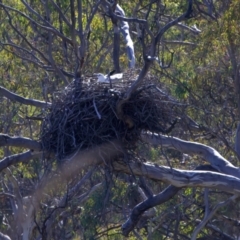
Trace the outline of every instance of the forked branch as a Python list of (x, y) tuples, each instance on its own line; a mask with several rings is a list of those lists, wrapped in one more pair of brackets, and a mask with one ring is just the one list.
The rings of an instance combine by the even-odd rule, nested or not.
[(212, 166), (220, 172), (226, 174), (234, 176), (238, 178), (240, 177), (240, 173), (239, 168), (236, 167), (226, 159), (216, 150), (206, 145), (194, 142), (186, 141), (182, 140), (178, 138), (154, 134), (150, 134), (146, 133), (147, 134), (142, 134), (142, 139), (147, 142), (155, 146), (169, 147), (177, 150), (184, 153), (195, 154), (196, 154), (204, 158), (204, 160), (208, 161)]
[[(134, 81), (126, 93), (123, 99), (118, 102), (117, 107), (117, 111), (118, 117), (122, 120), (124, 120), (124, 114), (122, 108), (124, 104), (128, 101), (133, 93), (139, 86), (145, 77), (154, 61), (157, 59), (156, 56), (156, 52), (157, 46), (162, 37), (167, 30), (176, 25), (180, 22), (187, 19), (191, 18), (192, 8), (192, 0), (188, 0), (188, 6), (187, 11), (180, 16), (175, 19), (171, 21), (158, 31), (157, 35), (153, 38), (150, 49), (149, 56), (147, 55), (143, 56), (144, 60), (144, 65), (136, 81)], [(144, 53), (147, 50), (143, 50)]]

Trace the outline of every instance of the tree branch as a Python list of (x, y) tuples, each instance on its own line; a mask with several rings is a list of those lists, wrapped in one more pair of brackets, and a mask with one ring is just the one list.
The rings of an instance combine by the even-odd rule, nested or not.
[[(160, 193), (154, 196), (150, 193), (149, 195), (148, 193), (148, 199), (140, 203), (136, 206), (133, 209), (128, 219), (122, 226), (123, 235), (126, 236), (130, 233), (137, 224), (144, 212), (150, 208), (152, 208), (158, 205), (162, 204), (172, 198), (181, 188), (170, 185), (164, 190)], [(212, 171), (217, 171), (214, 169), (209, 165), (199, 165), (195, 170)], [(144, 177), (140, 177), (141, 180)]]
[(41, 147), (42, 148), (40, 143), (29, 138), (19, 137), (11, 137), (8, 135), (4, 134), (0, 134), (0, 147), (7, 146), (21, 147), (26, 148), (32, 149), (37, 151), (41, 151)]
[(169, 183), (176, 187), (195, 187), (212, 188), (219, 189), (225, 192), (236, 194), (240, 194), (240, 179), (232, 176), (214, 172), (207, 171), (185, 170), (181, 170), (167, 167), (163, 166), (154, 165), (149, 163), (129, 163), (128, 166), (125, 164), (121, 164), (117, 162), (113, 162), (113, 170), (124, 172), (128, 174), (134, 174), (137, 176), (143, 176), (150, 179)]
[(240, 122), (239, 122), (237, 127), (235, 139), (235, 150), (238, 156), (238, 157), (240, 161)]
[(206, 145), (194, 142), (185, 141), (178, 138), (154, 134), (150, 134), (146, 133), (147, 134), (142, 134), (142, 139), (155, 146), (169, 147), (177, 150), (184, 153), (195, 154), (201, 156), (207, 161), (216, 169), (220, 172), (222, 173), (231, 175), (236, 177), (240, 177), (240, 175), (239, 168), (236, 167), (232, 164), (226, 159), (222, 156), (221, 156), (219, 152), (212, 148)]
[(221, 202), (215, 206), (213, 210), (209, 213), (197, 227), (194, 231), (192, 235), (191, 240), (196, 240), (197, 236), (200, 231), (213, 216), (219, 208), (223, 207), (227, 205), (238, 198), (239, 198), (239, 195), (234, 195), (225, 201)]
[(122, 226), (122, 232), (124, 236), (128, 236), (128, 235), (133, 229), (136, 225), (140, 219), (143, 213), (148, 209), (161, 204), (167, 201), (175, 195), (181, 188), (179, 188), (174, 186), (170, 186), (160, 193), (156, 195), (151, 197), (135, 206), (132, 211), (131, 214), (128, 219)]
[(158, 43), (161, 39), (165, 32), (173, 26), (182, 21), (186, 19), (189, 19), (192, 11), (192, 0), (188, 0), (188, 7), (187, 11), (180, 16), (175, 19), (171, 21), (162, 28), (160, 30), (154, 40), (152, 44), (151, 53), (151, 57), (154, 57), (156, 53), (156, 47)]
[(2, 95), (11, 100), (11, 101), (15, 101), (26, 105), (30, 105), (32, 106), (44, 108), (52, 106), (50, 102), (46, 102), (33, 99), (28, 99), (20, 96), (12, 92), (11, 92), (5, 88), (0, 86), (0, 95)]
[(24, 163), (28, 163), (34, 156), (39, 156), (43, 153), (36, 152), (36, 153), (31, 150), (25, 152), (13, 155), (3, 158), (0, 162), (0, 172), (4, 169), (14, 164), (20, 163), (20, 162)]

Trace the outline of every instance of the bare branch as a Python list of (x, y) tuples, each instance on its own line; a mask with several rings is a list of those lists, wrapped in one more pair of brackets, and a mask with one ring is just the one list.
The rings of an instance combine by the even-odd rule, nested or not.
[(13, 155), (12, 155), (8, 157), (3, 158), (0, 162), (0, 172), (4, 169), (14, 164), (21, 163), (27, 163), (34, 157), (40, 156), (41, 154), (42, 153), (36, 152), (36, 153), (31, 150), (25, 152)]
[[(222, 229), (220, 229), (214, 225), (208, 223), (207, 222), (206, 227), (219, 233), (219, 234), (224, 236), (225, 238), (225, 240), (236, 240), (236, 239), (225, 232), (222, 231)], [(198, 223), (201, 222), (199, 219), (194, 220)]]
[[(131, 38), (130, 33), (130, 29), (129, 25), (127, 21), (120, 21), (121, 25), (121, 26), (120, 30), (122, 34), (126, 44), (127, 54), (129, 62), (128, 64), (129, 68), (134, 68), (135, 66), (135, 57), (134, 48), (134, 44)], [(123, 9), (117, 4), (116, 6), (116, 10), (114, 11), (118, 12), (119, 16), (121, 16), (125, 17), (125, 13)]]
[(237, 130), (236, 130), (235, 145), (235, 150), (237, 154), (239, 159), (240, 159), (240, 123), (238, 123)]
[(15, 194), (15, 199), (17, 203), (17, 208), (15, 213), (16, 215), (19, 214), (20, 211), (22, 211), (22, 196), (20, 191), (18, 182), (17, 180), (13, 175), (10, 169), (8, 168), (6, 169), (5, 169), (4, 173), (6, 174), (8, 178), (11, 183), (13, 190), (14, 196)]
[(122, 231), (124, 236), (128, 236), (128, 235), (133, 229), (134, 228), (141, 217), (142, 214), (148, 209), (161, 204), (167, 201), (175, 195), (180, 189), (180, 188), (174, 186), (170, 186), (165, 189), (165, 190), (158, 194), (154, 196), (150, 197), (146, 200), (140, 203), (136, 206), (133, 209), (130, 216), (126, 222), (122, 225)]
[(215, 149), (203, 144), (198, 143), (194, 142), (185, 141), (178, 138), (154, 134), (142, 134), (142, 138), (143, 140), (148, 142), (155, 146), (171, 147), (176, 149), (184, 153), (196, 154), (203, 157), (206, 161), (210, 162), (212, 166), (220, 172), (231, 175), (236, 177), (240, 177), (240, 173), (238, 168), (233, 165), (216, 151)]
[[(140, 203), (136, 206), (133, 209), (128, 219), (123, 225), (122, 227), (123, 235), (126, 236), (130, 233), (137, 224), (144, 212), (150, 208), (152, 208), (158, 205), (162, 204), (170, 199), (175, 195), (176, 195), (181, 188), (170, 185), (164, 190), (160, 193), (156, 195), (150, 194), (148, 194), (148, 199)], [(201, 165), (196, 168), (196, 170), (211, 171), (216, 171), (209, 165)], [(209, 191), (205, 188), (205, 192)], [(144, 179), (141, 176), (140, 179)]]
[[(35, 24), (39, 27), (43, 29), (56, 35), (67, 42), (72, 45), (72, 40), (60, 33), (57, 29), (50, 25), (50, 27), (42, 25), (38, 22), (37, 22), (22, 12), (16, 9), (9, 6), (3, 5), (5, 4), (0, 3), (0, 7), (1, 5), (5, 10), (8, 9), (13, 11), (24, 17), (31, 22)], [(38, 13), (37, 16), (40, 16)], [(29, 9), (29, 7), (27, 4), (26, 7), (27, 5)], [(33, 11), (35, 12), (34, 9)], [(23, 2), (25, 2), (24, 0)]]
[[(63, 208), (60, 206), (64, 206), (67, 198), (69, 198), (73, 197), (74, 193), (75, 195), (77, 190), (78, 191), (86, 181), (87, 180), (91, 177), (92, 174), (95, 169), (95, 167), (94, 167), (86, 173), (84, 177), (76, 184), (75, 184), (73, 188), (72, 188), (63, 196), (59, 202), (56, 210), (52, 213), (50, 217), (46, 222), (46, 231), (48, 235), (50, 230), (51, 231), (52, 226), (56, 218), (57, 214), (59, 214)], [(80, 205), (80, 202), (79, 203)]]
[(167, 44), (174, 45), (184, 45), (193, 46), (197, 46), (197, 44), (195, 43), (183, 41), (167, 41), (165, 40), (162, 42)]
[(12, 198), (16, 198), (16, 196), (12, 194), (3, 192), (0, 193), (0, 198), (8, 197)]
[(0, 95), (2, 95), (11, 100), (12, 101), (16, 101), (26, 105), (30, 105), (32, 106), (44, 108), (51, 107), (51, 103), (50, 102), (46, 102), (33, 99), (27, 99), (16, 94), (12, 92), (11, 92), (5, 88), (0, 86)]
[(130, 18), (124, 17), (120, 15), (118, 15), (114, 13), (112, 13), (113, 17), (119, 20), (125, 21), (128, 22), (134, 22), (142, 24), (146, 24), (148, 22), (144, 19), (134, 18)]
[(41, 151), (41, 145), (40, 143), (29, 138), (19, 137), (11, 137), (8, 135), (4, 134), (0, 134), (0, 147), (7, 146), (11, 146), (27, 148), (32, 149), (37, 151)]
[(240, 194), (240, 179), (232, 176), (219, 173), (206, 171), (184, 170), (180, 170), (163, 166), (154, 165), (149, 163), (129, 163), (129, 166), (115, 162), (113, 164), (114, 170), (124, 172), (128, 174), (134, 174), (138, 176), (143, 176), (150, 179), (166, 182), (171, 184), (176, 187), (197, 187), (212, 188), (219, 189), (223, 191), (228, 192), (235, 194)]
[(71, 28), (71, 25), (67, 18), (66, 18), (64, 13), (62, 12), (60, 8), (57, 4), (57, 3), (54, 2), (56, 1), (50, 0), (52, 5), (53, 5), (58, 12), (61, 17), (65, 23), (66, 23), (69, 28)]
[(219, 208), (226, 206), (233, 201), (235, 201), (238, 197), (239, 199), (239, 195), (235, 195), (231, 197), (225, 201), (221, 202), (215, 206), (213, 210), (209, 213), (197, 227), (194, 231), (192, 235), (191, 240), (196, 240), (197, 236), (201, 229), (205, 226), (208, 221), (212, 218)]
[[(46, 190), (51, 188), (53, 186), (59, 181), (59, 177), (68, 181), (77, 174), (79, 173), (79, 171), (90, 166), (96, 166), (110, 161), (110, 160), (123, 155), (124, 151), (122, 146), (119, 141), (112, 141), (101, 145), (85, 151), (79, 151), (62, 161), (66, 164), (63, 164), (58, 171), (59, 171), (59, 175), (56, 175), (50, 179), (46, 178), (39, 186), (34, 195), (34, 199), (42, 199), (42, 196)], [(1, 169), (1, 161), (0, 163), (0, 171)]]
[(144, 56), (144, 61), (145, 63), (143, 68), (137, 79), (131, 86), (124, 97), (124, 99), (123, 100), (119, 102), (117, 109), (118, 109), (119, 117), (121, 118), (122, 113), (121, 112), (121, 108), (124, 103), (129, 99), (131, 95), (137, 88), (143, 80), (147, 73), (154, 60), (155, 62), (156, 48), (158, 43), (161, 39), (165, 32), (173, 26), (182, 21), (186, 19), (190, 18), (190, 17), (192, 10), (192, 0), (189, 0), (188, 3), (188, 7), (187, 11), (177, 18), (173, 20), (167, 24), (162, 28), (159, 31), (155, 38), (154, 38), (152, 43), (151, 46), (150, 56)]
[(171, 21), (162, 28), (160, 30), (155, 38), (153, 44), (152, 42), (151, 56), (154, 57), (156, 53), (156, 47), (158, 43), (161, 39), (165, 32), (173, 26), (182, 21), (186, 19), (189, 19), (192, 12), (192, 6), (193, 2), (192, 0), (188, 0), (188, 7), (187, 11), (177, 18)]
[(8, 236), (0, 232), (0, 239), (3, 240), (10, 240), (12, 239)]

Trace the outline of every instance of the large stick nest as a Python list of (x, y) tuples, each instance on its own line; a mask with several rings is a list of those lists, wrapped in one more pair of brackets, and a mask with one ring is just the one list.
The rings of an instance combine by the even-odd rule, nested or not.
[(100, 144), (116, 139), (120, 139), (123, 143), (126, 149), (133, 149), (136, 143), (139, 139), (142, 131), (160, 132), (162, 133), (169, 132), (173, 127), (175, 118), (173, 109), (174, 105), (170, 102), (166, 94), (152, 83), (151, 78), (147, 80), (133, 93), (128, 101), (122, 105), (123, 116), (119, 117), (117, 113), (117, 105), (124, 96), (131, 83), (124, 80), (121, 83), (115, 84), (110, 88), (109, 84), (85, 83), (78, 87), (74, 82), (61, 92), (55, 94), (55, 98), (51, 108), (42, 125), (41, 139), (44, 150), (54, 152), (60, 160), (71, 154), (77, 150), (87, 149)]

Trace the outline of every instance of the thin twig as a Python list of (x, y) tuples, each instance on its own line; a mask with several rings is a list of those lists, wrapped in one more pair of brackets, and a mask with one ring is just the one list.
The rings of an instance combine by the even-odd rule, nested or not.
[(99, 112), (98, 111), (97, 107), (95, 103), (95, 98), (93, 98), (93, 102), (94, 108), (96, 112), (99, 119), (101, 119), (101, 116)]

